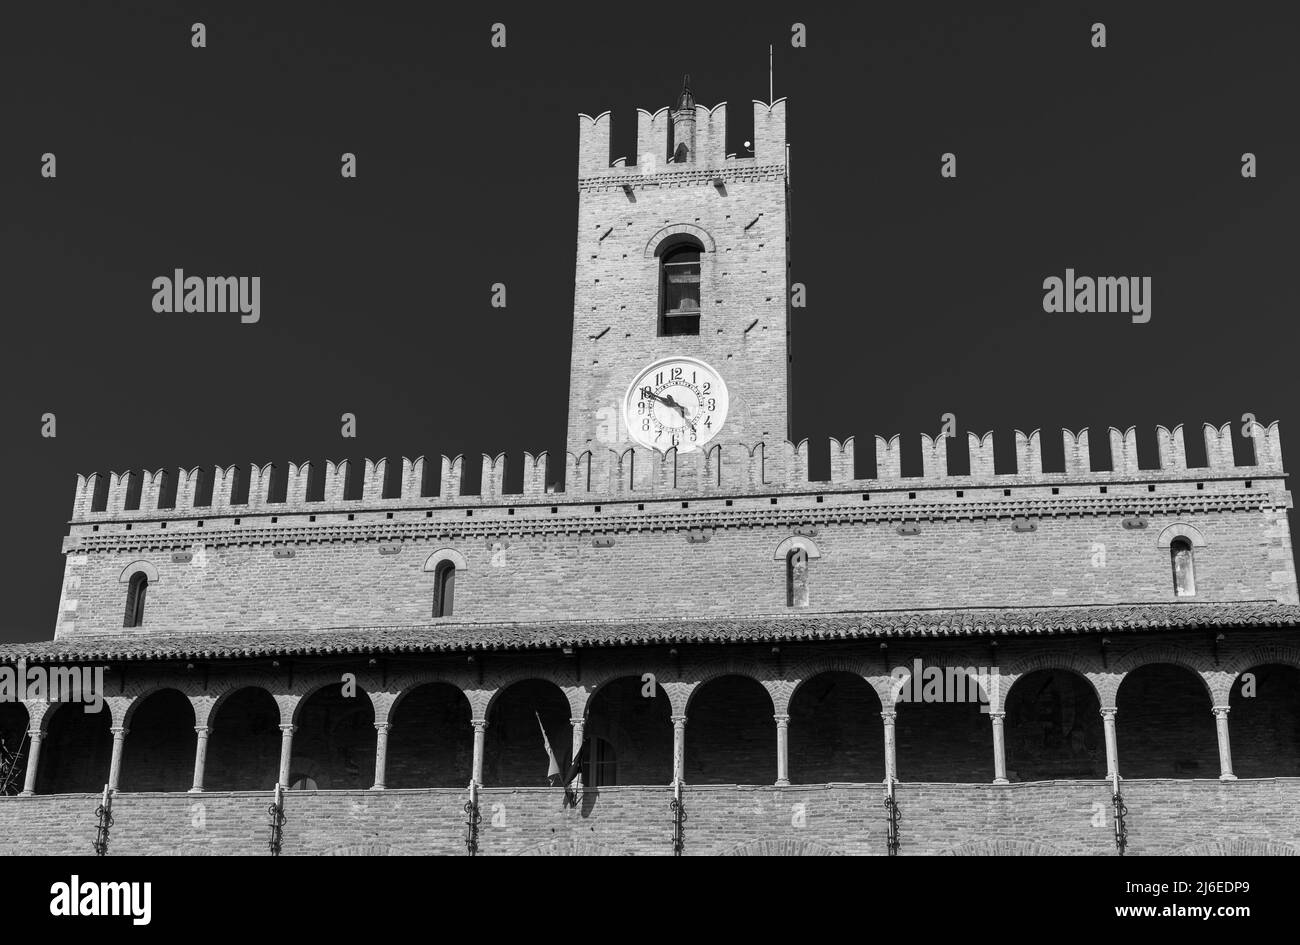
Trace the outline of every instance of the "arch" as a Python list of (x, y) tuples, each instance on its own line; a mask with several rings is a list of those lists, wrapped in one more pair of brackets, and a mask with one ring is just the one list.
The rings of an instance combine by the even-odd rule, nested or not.
[(545, 747), (548, 743), (556, 763), (562, 771), (567, 767), (572, 751), (572, 710), (568, 695), (559, 685), (548, 679), (532, 676), (511, 683), (494, 694), (489, 706), (484, 748), (483, 779), (485, 784), (510, 787), (547, 786), (549, 761)]
[(133, 702), (129, 709), (131, 719), (128, 736), (124, 740), (120, 773), (120, 789), (124, 792), (184, 792), (192, 786), (196, 741), (194, 709), (187, 695), (175, 687), (161, 686), (148, 695)]
[(157, 567), (147, 560), (141, 559), (128, 564), (119, 575), (119, 583), (129, 583), (135, 574), (142, 572), (151, 585), (159, 581), (159, 573)]
[(831, 670), (801, 681), (797, 693), (790, 697), (788, 745), (789, 779), (792, 784), (816, 784), (833, 782), (880, 783), (885, 777), (884, 729), (880, 719), (881, 702), (876, 690), (859, 673)]
[(841, 855), (838, 851), (820, 842), (785, 838), (774, 838), (746, 841), (721, 854), (729, 856), (836, 856)]
[(821, 554), (815, 542), (804, 536), (795, 535), (786, 538), (778, 544), (773, 555), (773, 561), (785, 562), (789, 553), (796, 548), (803, 548), (810, 559), (820, 558)]
[(1160, 532), (1157, 538), (1157, 547), (1168, 549), (1173, 541), (1178, 538), (1186, 538), (1194, 548), (1204, 547), (1206, 543), (1202, 534), (1196, 527), (1183, 523), (1175, 523), (1168, 526)]
[(289, 780), (291, 784), (303, 775), (312, 776), (320, 789), (368, 789), (373, 785), (377, 739), (374, 704), (368, 692), (359, 683), (349, 696), (335, 681), (317, 686), (295, 705), (294, 715), (298, 728), (294, 736)]
[[(584, 735), (594, 747), (601, 738), (610, 745), (616, 763), (611, 777), (603, 777), (599, 784), (640, 785), (665, 785), (671, 783), (673, 762), (673, 732), (671, 699), (662, 687), (656, 686), (653, 697), (645, 695), (645, 685), (638, 675), (625, 675), (605, 682), (587, 701)], [(584, 785), (595, 784), (584, 764)]]
[(467, 561), (461, 553), (451, 548), (443, 548), (433, 552), (426, 558), (423, 568), (425, 572), (435, 572), (441, 562), (448, 561), (458, 570), (463, 572), (467, 570)]
[(111, 731), (112, 719), (109, 711), (85, 712), (76, 704), (64, 703), (57, 706), (63, 710), (50, 713), (47, 731), (39, 757), (36, 790), (38, 794), (76, 793), (99, 794), (108, 779), (113, 739)]
[(1247, 668), (1242, 675), (1251, 674), (1250, 685), (1234, 683), (1227, 699), (1222, 703), (1229, 706), (1230, 739), (1233, 771), (1240, 778), (1300, 777), (1300, 667), (1276, 663), (1261, 663)]
[(205, 774), (205, 789), (209, 791), (262, 791), (272, 789), (278, 777), (281, 748), (281, 708), (274, 694), (264, 686), (249, 680), (233, 682), (217, 696), (208, 714), (210, 731)]
[(680, 241), (674, 237), (692, 237), (699, 242), (704, 252), (716, 253), (716, 244), (708, 231), (696, 225), (688, 223), (666, 225), (650, 237), (645, 247), (644, 258), (649, 259), (659, 256), (663, 251), (676, 245)]
[(29, 735), (32, 720), (26, 706), (22, 702), (0, 702), (0, 796), (15, 795), (24, 789), (29, 747)]
[(968, 842), (941, 852), (941, 856), (1056, 856), (1065, 855), (1065, 851), (1057, 847), (1039, 840), (1007, 839), (989, 839)]
[(1004, 699), (1004, 737), (1007, 779), (1013, 782), (1092, 779), (1104, 777), (1106, 766), (1104, 734), (1099, 694), (1087, 676), (1077, 671), (1052, 667), (1034, 670), (1015, 678)]
[(1113, 661), (1109, 681), (1111, 695), (1115, 695), (1122, 686), (1124, 678), (1129, 674), (1145, 666), (1156, 663), (1167, 663), (1182, 667), (1191, 671), (1201, 680), (1209, 696), (1213, 698), (1214, 692), (1210, 682), (1203, 673), (1203, 660), (1198, 659), (1194, 653), (1181, 647), (1165, 643), (1154, 643), (1131, 650)]
[(390, 708), (387, 718), (389, 726), (385, 786), (392, 789), (462, 787), (471, 779), (473, 752), (472, 706), (468, 698), (460, 688), (442, 680), (432, 680), (402, 690)]
[(1228, 840), (1200, 842), (1186, 846), (1174, 851), (1169, 855), (1182, 856), (1291, 856), (1300, 855), (1295, 846), (1279, 841), (1245, 838)]
[(1151, 661), (1125, 674), (1116, 694), (1117, 720), (1117, 744), (1120, 773), (1127, 778), (1217, 778), (1220, 773), (1215, 721), (1212, 712), (1212, 694), (1204, 677), (1192, 668), (1175, 663)]
[(767, 686), (750, 676), (731, 674), (718, 676), (701, 685), (692, 693), (686, 739), (685, 778), (689, 784), (773, 784), (776, 779), (776, 734), (773, 698)]
[(769, 682), (770, 670), (760, 665), (756, 659), (728, 654), (726, 658), (718, 662), (691, 668), (695, 671), (690, 674), (694, 681), (686, 700), (684, 710), (688, 716), (693, 709), (693, 703), (697, 694), (710, 682), (726, 676), (741, 676), (751, 679), (767, 690), (773, 702), (774, 710), (778, 700), (777, 687)]
[(517, 854), (520, 856), (609, 856), (632, 855), (632, 851), (626, 848), (612, 847), (595, 841), (575, 838), (557, 838), (524, 848)]

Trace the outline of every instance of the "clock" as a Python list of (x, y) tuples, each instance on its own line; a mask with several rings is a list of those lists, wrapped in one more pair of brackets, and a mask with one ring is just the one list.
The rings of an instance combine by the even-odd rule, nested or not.
[(639, 373), (628, 388), (623, 407), (626, 426), (633, 440), (641, 445), (664, 451), (674, 447), (680, 452), (689, 452), (709, 442), (721, 429), (727, 415), (729, 396), (725, 382), (713, 368), (698, 359), (687, 357), (670, 357), (654, 362)]

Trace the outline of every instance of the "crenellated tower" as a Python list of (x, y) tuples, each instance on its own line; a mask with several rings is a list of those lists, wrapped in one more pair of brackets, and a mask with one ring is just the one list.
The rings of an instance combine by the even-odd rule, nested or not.
[[(593, 478), (604, 478), (603, 468), (634, 448), (638, 457), (675, 448), (685, 454), (719, 446), (730, 455), (789, 438), (788, 181), (786, 170), (785, 101), (754, 102), (753, 157), (726, 153), (726, 104), (698, 105), (688, 75), (672, 108), (638, 112), (637, 155), (610, 157), (610, 114), (579, 115), (578, 224), (567, 450), (577, 458), (590, 453)], [(779, 458), (769, 456), (767, 466), (776, 477)]]

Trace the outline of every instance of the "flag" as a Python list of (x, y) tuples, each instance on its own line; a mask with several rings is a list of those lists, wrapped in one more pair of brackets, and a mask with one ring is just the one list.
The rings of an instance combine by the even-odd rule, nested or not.
[(581, 774), (584, 761), (588, 757), (589, 747), (589, 741), (585, 737), (577, 753), (571, 760), (566, 769), (563, 780), (564, 792), (563, 806), (568, 807), (576, 807), (578, 800), (575, 792), (570, 787), (575, 778)]
[(542, 733), (544, 747), (549, 759), (549, 765), (547, 775), (548, 780), (553, 786), (561, 773), (558, 762), (549, 742), (545, 729), (540, 719), (540, 715), (535, 710), (535, 715)]

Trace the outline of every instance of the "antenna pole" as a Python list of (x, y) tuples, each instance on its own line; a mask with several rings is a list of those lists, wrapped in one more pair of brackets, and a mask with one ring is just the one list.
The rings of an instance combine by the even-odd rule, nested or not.
[(774, 105), (773, 76), (774, 72), (773, 61), (773, 47), (770, 43), (769, 48), (769, 106)]

